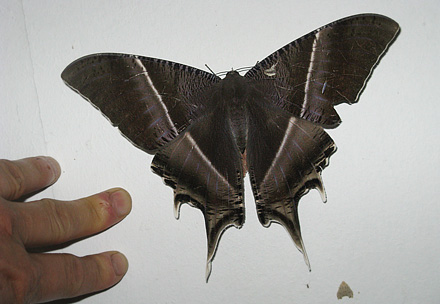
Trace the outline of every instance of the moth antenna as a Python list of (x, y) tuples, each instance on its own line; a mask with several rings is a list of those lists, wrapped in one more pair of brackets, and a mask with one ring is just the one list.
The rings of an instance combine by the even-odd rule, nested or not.
[(218, 77), (226, 75), (229, 71), (224, 71), (217, 73), (217, 76), (220, 76)]
[(246, 71), (246, 72), (253, 68), (253, 66), (245, 66), (247, 67), (243, 67), (239, 68), (235, 71), (240, 72)]
[(218, 76), (206, 63), (205, 66), (210, 72), (216, 76)]
[(216, 74), (216, 76), (223, 76), (227, 74), (228, 72), (233, 71), (239, 72), (248, 71), (253, 68), (253, 66), (249, 66), (247, 67), (242, 67), (237, 69), (231, 68), (231, 70), (227, 71), (223, 71)]

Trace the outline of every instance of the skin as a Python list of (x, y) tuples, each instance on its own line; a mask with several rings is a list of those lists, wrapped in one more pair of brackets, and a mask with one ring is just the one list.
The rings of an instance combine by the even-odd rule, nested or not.
[(27, 303), (44, 302), (57, 299), (74, 297), (106, 289), (118, 283), (127, 272), (128, 262), (125, 256), (116, 251), (112, 251), (80, 257), (69, 254), (47, 253), (29, 253), (26, 249), (51, 246), (86, 237), (102, 231), (121, 221), (131, 210), (131, 197), (125, 190), (118, 188), (108, 190), (98, 194), (72, 201), (59, 201), (52, 199), (45, 199), (24, 203), (16, 202), (19, 198), (42, 189), (54, 183), (60, 176), (60, 165), (51, 157), (32, 157), (15, 161), (0, 160), (0, 303)]

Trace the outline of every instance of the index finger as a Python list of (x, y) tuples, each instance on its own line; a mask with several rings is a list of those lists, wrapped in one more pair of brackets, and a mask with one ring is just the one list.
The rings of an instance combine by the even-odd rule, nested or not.
[(39, 157), (33, 157), (12, 161), (4, 159), (0, 160), (0, 196), (9, 200), (15, 200), (25, 195), (42, 189), (54, 183), (59, 178), (61, 170), (57, 161), (50, 157), (41, 156)]

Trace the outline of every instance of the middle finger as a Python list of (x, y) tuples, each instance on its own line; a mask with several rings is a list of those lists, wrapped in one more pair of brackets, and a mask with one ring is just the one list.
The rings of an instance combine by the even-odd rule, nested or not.
[(131, 211), (131, 197), (125, 190), (117, 188), (105, 191), (101, 193), (77, 200), (69, 202), (64, 202), (51, 199), (44, 199), (39, 201), (21, 204), (13, 204), (13, 208), (16, 212), (16, 217), (13, 222), (14, 231), (18, 236), (26, 247), (33, 247), (60, 244), (65, 242), (94, 234), (104, 230), (122, 220)]

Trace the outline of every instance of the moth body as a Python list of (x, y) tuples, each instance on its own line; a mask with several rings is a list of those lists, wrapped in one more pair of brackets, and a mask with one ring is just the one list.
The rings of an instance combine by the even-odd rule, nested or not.
[(239, 151), (243, 154), (246, 147), (248, 128), (248, 116), (249, 114), (247, 104), (248, 103), (249, 89), (248, 80), (235, 71), (231, 71), (227, 73), (226, 77), (219, 82), (220, 90), (218, 95), (219, 100), (214, 99), (214, 103), (220, 103), (220, 112), (217, 116), (225, 116), (229, 127)]

